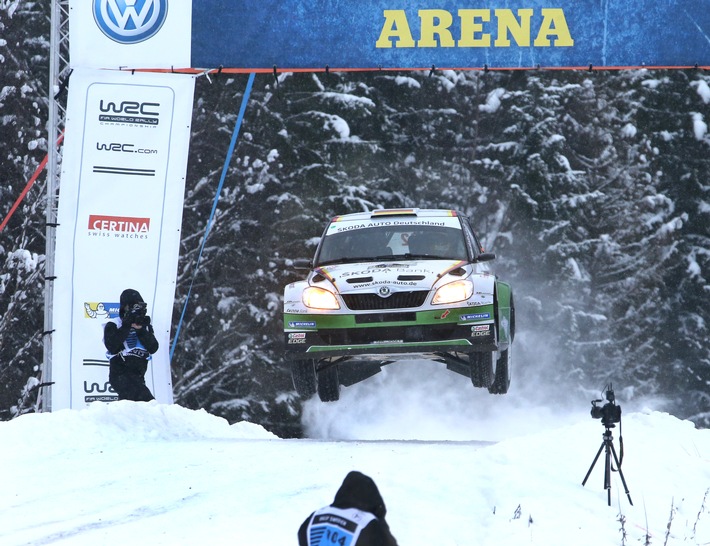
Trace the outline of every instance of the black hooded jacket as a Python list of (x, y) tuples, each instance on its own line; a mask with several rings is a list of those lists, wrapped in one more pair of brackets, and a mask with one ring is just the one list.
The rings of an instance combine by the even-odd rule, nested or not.
[[(343, 509), (354, 508), (373, 514), (375, 518), (364, 528), (354, 546), (397, 546), (396, 540), (392, 535), (385, 519), (386, 509), (384, 501), (374, 481), (369, 477), (357, 471), (351, 471), (347, 475), (336, 494), (333, 502), (330, 506)], [(312, 546), (308, 539), (308, 527), (315, 511), (302, 524), (298, 532), (299, 546)]]
[(119, 322), (108, 322), (104, 328), (104, 344), (109, 354), (115, 355), (110, 360), (110, 369), (109, 378), (127, 374), (134, 374), (143, 377), (147, 369), (148, 359), (131, 356), (125, 357), (120, 354), (124, 347), (124, 343), (133, 330), (138, 339), (149, 353), (153, 354), (160, 348), (151, 324), (135, 330), (129, 320), (125, 320), (132, 306), (136, 303), (142, 303), (143, 299), (138, 291), (131, 289), (127, 289), (122, 292), (120, 299)]

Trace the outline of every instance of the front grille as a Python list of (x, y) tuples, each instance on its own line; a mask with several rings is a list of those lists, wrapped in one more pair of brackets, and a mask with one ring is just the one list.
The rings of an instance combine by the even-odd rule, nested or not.
[[(451, 324), (435, 326), (399, 326), (371, 327), (351, 329), (327, 329), (319, 330), (318, 334), (326, 345), (370, 344), (374, 342), (399, 340), (406, 343), (433, 341), (443, 341), (451, 339), (456, 336), (456, 326)], [(460, 337), (465, 338), (468, 332), (461, 332)]]
[(403, 313), (374, 313), (358, 315), (355, 315), (355, 320), (356, 324), (370, 324), (394, 322), (416, 322), (416, 312), (405, 312)]
[(420, 291), (402, 292), (396, 292), (385, 299), (375, 294), (342, 294), (343, 299), (348, 308), (352, 310), (373, 310), (396, 309), (420, 307), (425, 301), (429, 292), (425, 290)]

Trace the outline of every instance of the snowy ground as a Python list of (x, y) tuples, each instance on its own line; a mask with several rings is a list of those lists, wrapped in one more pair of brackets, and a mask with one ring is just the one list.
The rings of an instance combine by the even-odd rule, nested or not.
[[(26, 416), (0, 424), (0, 545), (38, 545), (295, 545), (298, 525), (314, 509), (329, 503), (346, 473), (354, 468), (374, 477), (388, 506), (388, 521), (401, 546), (496, 545), (590, 546), (631, 544), (710, 545), (710, 430), (696, 430), (692, 424), (646, 408), (628, 409), (617, 391), (617, 400), (623, 407), (624, 473), (634, 505), (629, 504), (617, 472), (612, 474), (612, 507), (603, 488), (604, 455), (598, 460), (585, 487), (581, 483), (602, 441), (603, 425), (590, 417), (587, 398), (571, 409), (533, 400), (529, 392), (514, 389), (507, 396), (491, 396), (435, 364), (421, 363), (415, 374), (409, 365), (393, 365), (364, 383), (345, 389), (340, 403), (308, 402), (304, 418), (311, 440), (283, 440), (250, 423), (229, 424), (221, 418), (171, 405), (120, 402), (107, 405), (97, 403), (85, 410)], [(619, 428), (614, 428), (614, 446), (619, 453)]]

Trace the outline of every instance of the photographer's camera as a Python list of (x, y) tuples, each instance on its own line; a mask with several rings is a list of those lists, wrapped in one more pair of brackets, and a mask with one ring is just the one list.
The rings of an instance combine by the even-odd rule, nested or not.
[(147, 304), (143, 302), (139, 302), (132, 305), (132, 306), (128, 314), (128, 321), (132, 324), (137, 324), (143, 326), (150, 324), (150, 318), (146, 316), (147, 310)]

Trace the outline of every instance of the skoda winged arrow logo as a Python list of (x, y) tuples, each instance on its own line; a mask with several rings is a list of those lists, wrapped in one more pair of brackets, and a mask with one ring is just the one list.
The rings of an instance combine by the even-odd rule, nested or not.
[(135, 44), (146, 40), (153, 36), (159, 31), (166, 19), (168, 7), (168, 0), (94, 0), (93, 5), (94, 18), (101, 31), (110, 39), (123, 44)]
[(389, 287), (385, 286), (381, 286), (378, 291), (378, 295), (383, 298), (389, 297), (391, 295), (391, 291)]

